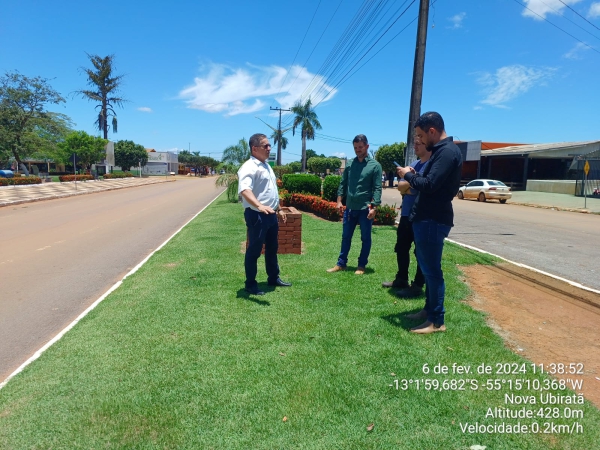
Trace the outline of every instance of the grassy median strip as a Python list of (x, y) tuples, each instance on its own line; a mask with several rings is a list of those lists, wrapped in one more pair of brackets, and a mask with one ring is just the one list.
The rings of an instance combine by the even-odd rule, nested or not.
[[(352, 271), (328, 274), (324, 270), (334, 265), (340, 247), (341, 224), (303, 216), (304, 255), (280, 255), (282, 278), (293, 282), (293, 287), (273, 289), (261, 283), (268, 295), (252, 298), (243, 291), (244, 279), (242, 245), (246, 235), (241, 206), (226, 202), (223, 195), (62, 339), (0, 391), (0, 449), (176, 448), (271, 449), (279, 448), (354, 449), (466, 449), (476, 444), (492, 449), (594, 449), (600, 439), (598, 410), (589, 405), (540, 405), (538, 391), (484, 388), (487, 379), (539, 380), (544, 384), (546, 377), (532, 374), (528, 363), (526, 374), (495, 374), (497, 363), (514, 363), (519, 369), (526, 361), (506, 349), (501, 339), (486, 326), (482, 315), (462, 302), (469, 294), (457, 265), (492, 262), (491, 258), (448, 244), (444, 256), (447, 291), (447, 332), (420, 337), (407, 331), (414, 324), (403, 315), (421, 309), (424, 300), (399, 300), (379, 284), (395, 275), (394, 227), (376, 227), (367, 275), (355, 276)], [(546, 406), (582, 410), (584, 418), (486, 419), (488, 408), (509, 406), (516, 410), (524, 405), (506, 405), (505, 394), (534, 395), (538, 404), (525, 407), (536, 412)], [(469, 433), (467, 426), (476, 424), (540, 424), (540, 434)], [(583, 431), (570, 434), (563, 427), (550, 434), (542, 433), (545, 421), (560, 425), (581, 424)], [(493, 367), (493, 375), (472, 374), (482, 362)], [(452, 374), (453, 363), (471, 367), (471, 374)], [(356, 261), (361, 240), (357, 232), (350, 258)], [(449, 374), (434, 374), (437, 365), (448, 366)], [(259, 262), (259, 277), (265, 278), (262, 258)]]

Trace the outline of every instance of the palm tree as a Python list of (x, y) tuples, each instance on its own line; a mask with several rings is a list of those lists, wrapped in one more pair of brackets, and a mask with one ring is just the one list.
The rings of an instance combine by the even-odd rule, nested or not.
[(239, 181), (237, 176), (237, 172), (239, 168), (244, 162), (250, 158), (251, 154), (251, 150), (247, 141), (243, 138), (239, 140), (238, 144), (227, 147), (223, 152), (222, 163), (218, 168), (224, 169), (225, 173), (221, 174), (215, 181), (215, 185), (219, 187), (227, 187), (227, 193), (228, 201), (235, 203), (239, 201), (239, 197), (237, 192)]
[(304, 105), (299, 101), (290, 109), (296, 115), (292, 127), (293, 134), (295, 135), (295, 130), (298, 125), (301, 125), (302, 147), (302, 172), (306, 171), (306, 139), (315, 140), (315, 129), (319, 130), (322, 129), (321, 125), (318, 119), (317, 115), (312, 107), (311, 99), (309, 98)]
[[(288, 140), (287, 138), (283, 136), (286, 132), (293, 128), (291, 127), (287, 128), (283, 130), (281, 130), (270, 125), (258, 117), (256, 117), (269, 127), (273, 132), (270, 137), (273, 141), (273, 145), (278, 145), (277, 152), (277, 158), (276, 165), (279, 166), (281, 165), (281, 149), (285, 150), (287, 148)], [(280, 146), (277, 144), (281, 143)]]
[(251, 150), (247, 141), (243, 138), (239, 140), (238, 144), (234, 145), (228, 147), (223, 151), (222, 162), (232, 164), (237, 166), (241, 166), (244, 162), (250, 158), (251, 154)]
[(95, 122), (99, 131), (103, 132), (104, 139), (108, 139), (108, 116), (112, 116), (112, 129), (113, 133), (117, 133), (117, 116), (113, 106), (122, 107), (122, 103), (127, 100), (117, 96), (124, 75), (113, 75), (114, 55), (109, 55), (103, 58), (97, 55), (91, 55), (86, 53), (91, 62), (94, 67), (93, 69), (82, 67), (88, 78), (88, 85), (92, 87), (92, 90), (82, 90), (75, 92), (88, 100), (100, 103), (94, 108), (99, 109), (97, 121)]

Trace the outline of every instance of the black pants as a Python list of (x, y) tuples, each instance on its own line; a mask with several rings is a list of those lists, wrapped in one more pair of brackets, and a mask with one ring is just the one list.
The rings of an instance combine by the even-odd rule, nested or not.
[(249, 244), (245, 256), (245, 271), (246, 277), (245, 288), (253, 288), (257, 286), (256, 275), (257, 277), (257, 261), (261, 254), (263, 245), (265, 246), (265, 265), (268, 278), (268, 282), (274, 283), (280, 275), (277, 256), (278, 246), (278, 221), (277, 214), (270, 214), (260, 213), (250, 208), (246, 208), (244, 212), (244, 216), (247, 227)]
[[(409, 277), (408, 273), (410, 262), (410, 250), (414, 240), (412, 224), (407, 216), (401, 216), (397, 231), (397, 241), (395, 247), (395, 251), (397, 255), (397, 259), (398, 271), (396, 276), (396, 280), (403, 281), (408, 281)], [(425, 278), (417, 262), (417, 267), (414, 282), (415, 286), (425, 286)]]

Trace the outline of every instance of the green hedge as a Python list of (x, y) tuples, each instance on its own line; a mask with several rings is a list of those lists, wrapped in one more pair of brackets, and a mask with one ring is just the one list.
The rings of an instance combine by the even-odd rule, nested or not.
[(283, 186), (284, 189), (291, 193), (303, 193), (320, 196), (321, 194), (321, 179), (319, 176), (310, 174), (286, 174), (282, 176)]
[(333, 202), (337, 202), (337, 194), (340, 182), (342, 177), (338, 175), (329, 175), (324, 178), (323, 184), (323, 194), (322, 196), (325, 200)]

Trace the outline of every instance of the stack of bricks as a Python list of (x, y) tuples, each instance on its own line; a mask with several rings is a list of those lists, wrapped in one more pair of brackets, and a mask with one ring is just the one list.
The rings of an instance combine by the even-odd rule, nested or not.
[(284, 223), (279, 215), (278, 251), (278, 254), (301, 254), (302, 219), (302, 215), (295, 207), (282, 207), (283, 212), (285, 212), (287, 218), (286, 223)]
[[(279, 230), (278, 233), (278, 254), (301, 254), (302, 217), (302, 215), (295, 207), (282, 207), (281, 209), (286, 213), (286, 223), (284, 223), (280, 215), (278, 215)], [(246, 249), (248, 246), (248, 238), (246, 241)], [(264, 245), (261, 253), (264, 254)]]

